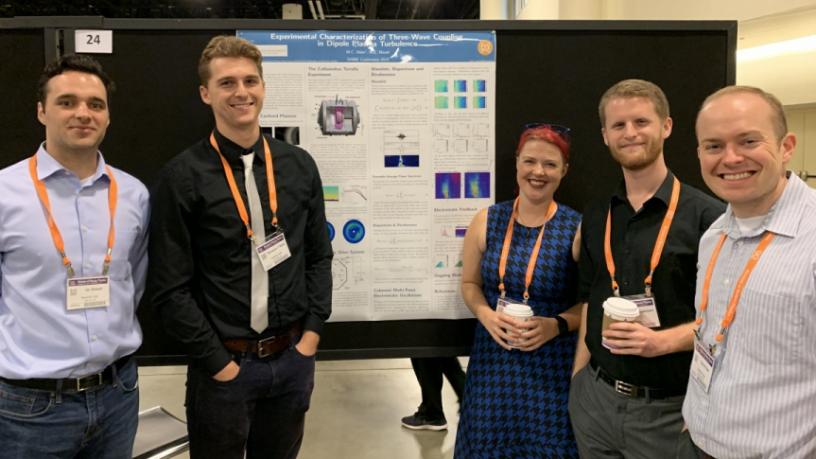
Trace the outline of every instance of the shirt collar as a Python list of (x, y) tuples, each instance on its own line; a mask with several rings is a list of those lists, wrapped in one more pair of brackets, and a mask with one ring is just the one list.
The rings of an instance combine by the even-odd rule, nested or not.
[(805, 214), (806, 195), (810, 188), (797, 176), (788, 171), (786, 184), (782, 194), (772, 206), (766, 215), (762, 225), (756, 230), (746, 234), (742, 234), (737, 223), (730, 203), (719, 224), (712, 227), (723, 230), (730, 238), (737, 239), (743, 237), (755, 237), (767, 231), (786, 237), (795, 237), (797, 233), (802, 218)]
[[(667, 207), (670, 201), (674, 177), (673, 173), (669, 170), (664, 180), (651, 198), (648, 199), (647, 202), (651, 201), (655, 199), (662, 201)], [(613, 199), (613, 203), (618, 202), (628, 202), (625, 180), (621, 180), (612, 197)]]
[(263, 163), (264, 161), (264, 153), (262, 135), (259, 134), (258, 138), (254, 145), (248, 149), (242, 147), (226, 137), (219, 132), (218, 129), (214, 129), (214, 133), (216, 141), (224, 157), (231, 163), (241, 163), (241, 156), (245, 155), (251, 152), (255, 152), (255, 157)]
[[(57, 173), (64, 173), (74, 176), (74, 174), (59, 163), (45, 148), (45, 141), (40, 146), (36, 154), (37, 160), (37, 171), (38, 179), (43, 180)], [(97, 166), (95, 171), (88, 183), (93, 183), (103, 176), (107, 176), (106, 163), (102, 154), (98, 150), (97, 155)]]

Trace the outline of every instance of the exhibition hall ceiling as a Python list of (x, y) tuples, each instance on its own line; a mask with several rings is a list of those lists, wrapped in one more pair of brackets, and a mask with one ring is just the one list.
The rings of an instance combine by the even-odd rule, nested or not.
[(195, 0), (85, 0), (53, 1), (34, 0), (22, 1), (0, 0), (0, 17), (29, 16), (102, 16), (110, 18), (258, 18), (281, 19), (283, 3), (301, 4), (304, 19), (320, 18), (322, 13), (327, 18), (345, 17), (375, 19), (479, 19), (479, 0)]

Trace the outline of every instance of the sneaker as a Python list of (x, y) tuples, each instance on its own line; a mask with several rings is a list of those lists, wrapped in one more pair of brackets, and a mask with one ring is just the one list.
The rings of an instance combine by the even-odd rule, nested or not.
[(447, 429), (447, 424), (445, 418), (430, 418), (418, 411), (410, 416), (403, 417), (401, 421), (402, 426), (414, 430), (426, 430), (439, 431)]

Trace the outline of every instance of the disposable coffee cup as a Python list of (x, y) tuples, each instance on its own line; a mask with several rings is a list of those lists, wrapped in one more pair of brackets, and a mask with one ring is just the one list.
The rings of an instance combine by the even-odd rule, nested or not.
[[(502, 312), (506, 315), (510, 316), (517, 320), (522, 321), (526, 321), (530, 320), (533, 316), (533, 310), (529, 306), (522, 304), (512, 303), (505, 306)], [(508, 341), (509, 346), (514, 346), (514, 342)]]
[(609, 297), (603, 304), (603, 309), (604, 313), (602, 327), (602, 331), (606, 331), (612, 323), (619, 322), (634, 322), (638, 319), (639, 311), (637, 304), (630, 300), (618, 297)]
[[(627, 299), (618, 297), (609, 297), (603, 304), (603, 318), (601, 332), (606, 331), (612, 323), (623, 322), (635, 322), (639, 316), (639, 309), (636, 303)], [(602, 344), (609, 349), (611, 347), (606, 344), (602, 338)]]
[(518, 320), (525, 321), (529, 320), (533, 315), (533, 311), (530, 306), (523, 304), (511, 303), (504, 306), (503, 313), (512, 317)]

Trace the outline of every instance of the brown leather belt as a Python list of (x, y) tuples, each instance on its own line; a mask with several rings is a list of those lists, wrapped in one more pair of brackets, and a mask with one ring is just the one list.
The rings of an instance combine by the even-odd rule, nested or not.
[(283, 330), (278, 334), (265, 337), (257, 340), (237, 338), (224, 339), (223, 343), (227, 350), (237, 354), (252, 354), (262, 358), (277, 354), (287, 349), (290, 345), (302, 332), (302, 326), (299, 320), (289, 328)]
[(130, 362), (131, 356), (129, 355), (119, 359), (99, 373), (79, 378), (49, 379), (40, 378), (20, 380), (4, 378), (0, 377), (0, 381), (4, 382), (10, 385), (24, 388), (49, 391), (55, 392), (59, 391), (68, 392), (81, 392), (113, 383), (113, 368), (115, 367), (119, 372), (126, 364)]

